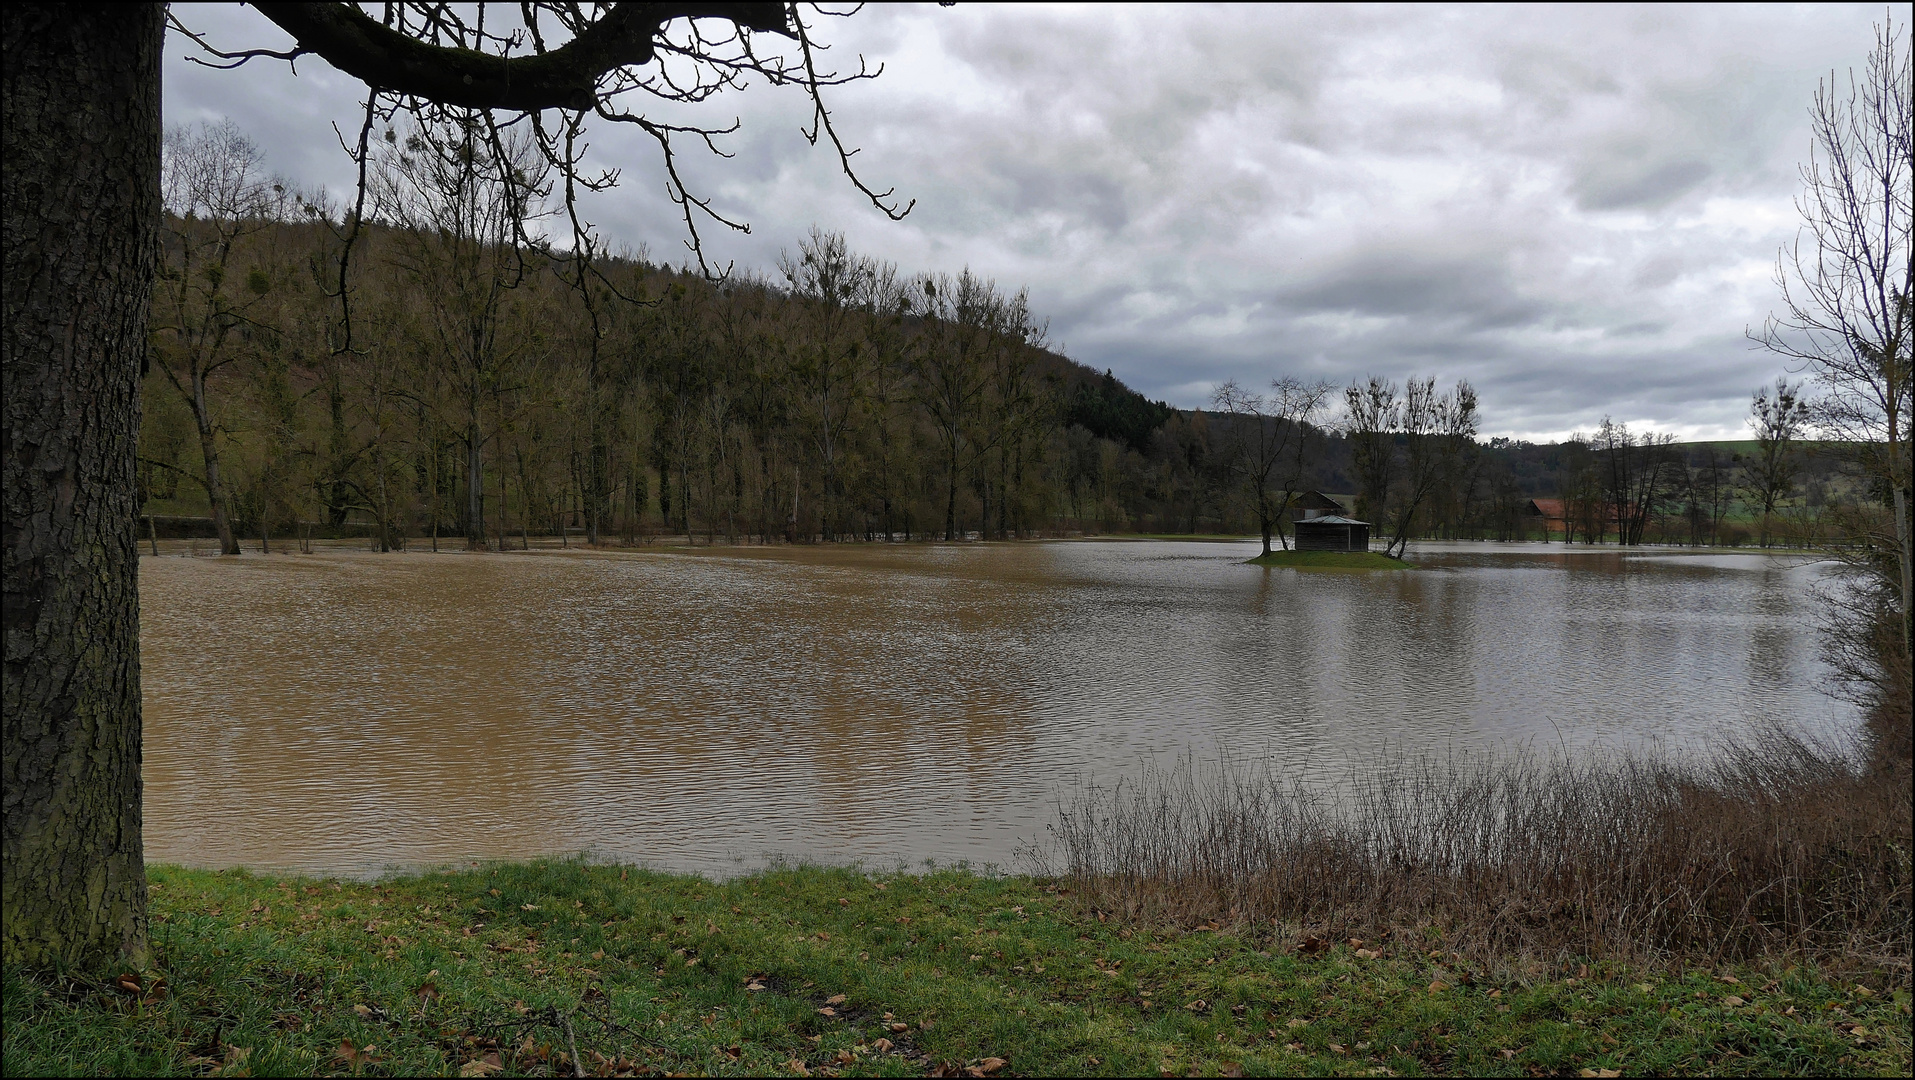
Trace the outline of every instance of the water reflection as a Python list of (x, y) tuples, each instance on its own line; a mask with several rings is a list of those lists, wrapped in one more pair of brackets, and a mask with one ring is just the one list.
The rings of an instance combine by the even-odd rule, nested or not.
[(1641, 555), (1514, 545), (1432, 545), (1413, 555), (1427, 568), (1413, 573), (1298, 572), (1243, 566), (1247, 544), (1082, 543), (745, 550), (691, 554), (370, 555), (147, 559), (142, 566), (148, 855), (155, 860), (355, 873), (396, 865), (582, 850), (674, 868), (722, 871), (777, 855), (826, 859), (1011, 861), (1016, 844), (1040, 834), (1058, 790), (1191, 749), (1280, 754), (1333, 775), (1342, 763), (1385, 746), (1417, 748), (1501, 740), (1697, 744), (1766, 720), (1825, 730), (1854, 724), (1853, 710), (1822, 695), (1807, 590), (1819, 570), (1764, 556)]

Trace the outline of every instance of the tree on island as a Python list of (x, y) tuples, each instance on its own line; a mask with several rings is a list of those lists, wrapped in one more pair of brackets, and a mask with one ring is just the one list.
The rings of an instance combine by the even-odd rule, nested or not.
[[(142, 837), (135, 454), (161, 213), (160, 57), (168, 21), (230, 67), (254, 60), (317, 57), (364, 82), (369, 90), (354, 156), (361, 176), (339, 270), (336, 350), (353, 348), (347, 266), (363, 215), (370, 139), (377, 124), (405, 112), (424, 122), (472, 124), (494, 149), (495, 183), (514, 184), (504, 141), (522, 131), (560, 176), (574, 243), (569, 265), (588, 309), (597, 236), (579, 214), (578, 193), (611, 187), (617, 174), (585, 171), (582, 136), (589, 120), (631, 124), (654, 139), (701, 269), (700, 219), (741, 230), (680, 180), (674, 138), (710, 142), (737, 125), (692, 127), (655, 121), (624, 105), (632, 95), (694, 105), (753, 77), (803, 87), (814, 103), (809, 140), (829, 139), (850, 182), (894, 219), (907, 213), (856, 178), (819, 90), (876, 73), (820, 74), (801, 5), (780, 3), (513, 4), (514, 25), (463, 4), (387, 4), (382, 22), (345, 3), (261, 3), (256, 9), (294, 38), (293, 49), (218, 53), (157, 5), (14, 3), (0, 13), (5, 69), (0, 81), (4, 134), (4, 262), (0, 264), (0, 381), (4, 381), (4, 526), (0, 554), (4, 591), (4, 825), (0, 827), (0, 953), (7, 963), (42, 969), (145, 963), (148, 958)], [(755, 34), (779, 39), (794, 55), (761, 53)], [(663, 58), (683, 64), (667, 78)]]

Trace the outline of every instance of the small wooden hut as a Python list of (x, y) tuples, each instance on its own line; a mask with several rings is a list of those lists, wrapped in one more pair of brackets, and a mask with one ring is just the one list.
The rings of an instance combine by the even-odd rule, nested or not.
[(1366, 552), (1369, 548), (1369, 523), (1334, 514), (1295, 521), (1294, 531), (1297, 551), (1329, 551)]

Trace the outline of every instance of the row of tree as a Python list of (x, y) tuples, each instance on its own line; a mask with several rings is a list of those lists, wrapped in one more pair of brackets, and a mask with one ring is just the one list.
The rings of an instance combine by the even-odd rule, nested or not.
[[(370, 154), (366, 224), (263, 173), (258, 149), (230, 124), (171, 132), (166, 145), (167, 238), (155, 317), (140, 472), (148, 497), (178, 498), (181, 481), (207, 506), (224, 551), (236, 551), (240, 534), (368, 521), (383, 547), (450, 533), (476, 547), (578, 528), (591, 540), (663, 530), (731, 539), (1027, 535), (1050, 524), (1059, 503), (1091, 509), (1105, 465), (1148, 439), (1169, 411), (1050, 352), (1026, 299), (972, 273), (914, 276), (848, 251), (841, 236), (815, 231), (770, 281), (744, 276), (719, 283), (627, 256), (586, 265), (529, 237), (542, 210), (537, 159), (472, 128), (421, 125)], [(520, 183), (494, 183), (504, 154)]]
[(535, 238), (546, 184), (537, 157), (471, 127), (418, 125), (372, 146), (365, 207), (341, 209), (264, 173), (258, 148), (230, 124), (171, 131), (164, 152), (166, 227), (153, 324), (139, 474), (147, 507), (203, 508), (227, 553), (242, 538), (361, 529), (385, 549), (455, 537), (470, 547), (529, 545), (532, 535), (634, 541), (663, 532), (715, 540), (1013, 537), (1065, 530), (1259, 531), (1266, 547), (1286, 543), (1287, 508), (1303, 490), (1347, 492), (1394, 553), (1415, 536), (1515, 539), (1547, 531), (1528, 511), (1531, 497), (1559, 496), (1565, 539), (1715, 543), (1738, 500), (1768, 529), (1797, 485), (1808, 406), (1786, 382), (1755, 396), (1756, 454), (1733, 456), (1605, 421), (1597, 434), (1545, 449), (1479, 438), (1477, 395), (1467, 383), (1371, 378), (1346, 388), (1284, 377), (1262, 392), (1226, 382), (1208, 410), (1173, 410), (1051, 352), (1023, 293), (1009, 294), (974, 274), (908, 276), (815, 229), (770, 281), (742, 275), (721, 283), (626, 256), (585, 265)]

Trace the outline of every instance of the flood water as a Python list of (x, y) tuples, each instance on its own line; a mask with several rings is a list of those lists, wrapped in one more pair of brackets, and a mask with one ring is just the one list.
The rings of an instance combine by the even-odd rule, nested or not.
[(359, 875), (396, 867), (569, 852), (721, 875), (783, 858), (890, 865), (958, 861), (1013, 867), (1018, 844), (1042, 837), (1059, 795), (1188, 754), (1277, 757), (1329, 777), (1378, 750), (1512, 744), (1702, 747), (1762, 723), (1833, 735), (1857, 725), (1855, 710), (1826, 696), (1809, 588), (1825, 569), (1790, 557), (1482, 544), (1413, 547), (1416, 572), (1297, 571), (1243, 566), (1255, 544), (1080, 541), (952, 546), (840, 546), (661, 553), (373, 554), (145, 558), (141, 567), (147, 858), (156, 861)]

